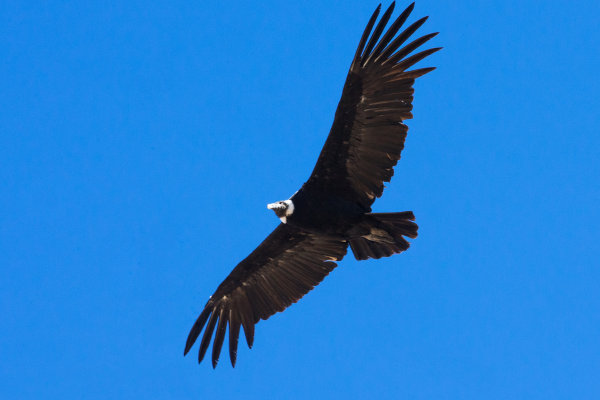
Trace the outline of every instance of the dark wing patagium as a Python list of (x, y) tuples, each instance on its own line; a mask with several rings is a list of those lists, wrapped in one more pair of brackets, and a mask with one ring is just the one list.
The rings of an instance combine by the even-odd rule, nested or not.
[(405, 57), (438, 33), (426, 35), (400, 48), (413, 33), (426, 21), (427, 17), (420, 19), (394, 38), (414, 7), (414, 2), (393, 22), (387, 32), (381, 36), (394, 8), (393, 2), (373, 31), (381, 5), (376, 9), (364, 32), (349, 71), (331, 130), (313, 171), (306, 184), (324, 191), (332, 192), (357, 204), (368, 212), (375, 199), (382, 195), (385, 182), (389, 182), (394, 173), (393, 168), (400, 158), (408, 128), (402, 121), (413, 117), (411, 113), (415, 79), (435, 69), (427, 68), (405, 71), (416, 63), (442, 48), (435, 48), (423, 51), (406, 58)]
[(248, 346), (252, 348), (254, 333), (254, 326), (261, 319), (265, 320), (277, 312), (283, 311), (292, 304), (296, 302), (323, 280), (337, 265), (334, 261), (339, 261), (345, 256), (348, 244), (345, 240), (305, 233), (286, 224), (280, 224), (250, 255), (235, 267), (228, 277), (224, 280), (210, 299), (192, 328), (187, 340), (184, 355), (189, 352), (206, 324), (206, 329), (200, 344), (199, 363), (203, 359), (215, 332), (212, 355), (212, 366), (216, 367), (224, 340), (227, 326), (229, 323), (229, 346), (231, 362), (235, 367), (240, 326), (243, 327)]

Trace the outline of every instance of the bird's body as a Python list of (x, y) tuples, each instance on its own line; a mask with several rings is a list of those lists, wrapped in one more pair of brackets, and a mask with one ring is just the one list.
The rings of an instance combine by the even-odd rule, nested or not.
[(337, 236), (341, 238), (347, 237), (352, 234), (352, 230), (361, 220), (365, 213), (365, 211), (355, 204), (342, 198), (335, 194), (314, 190), (305, 186), (290, 198), (294, 206), (294, 212), (287, 217), (287, 223), (297, 228), (307, 232)]
[[(352, 202), (344, 199), (335, 194), (313, 189), (305, 185), (287, 201), (288, 205), (293, 211), (280, 218), (285, 223), (304, 232), (328, 236), (345, 240), (364, 238), (374, 242), (394, 243), (395, 241), (392, 236), (395, 231), (393, 227), (378, 219), (378, 214), (367, 213), (364, 209)], [(404, 244), (405, 240), (401, 238), (402, 234), (416, 237), (417, 225), (409, 222), (405, 225), (415, 228), (413, 233), (411, 228), (406, 232), (401, 232), (399, 240)], [(402, 213), (394, 214), (405, 215), (405, 219), (411, 219), (409, 214)]]
[(238, 338), (242, 326), (249, 346), (253, 343), (255, 323), (289, 307), (321, 282), (345, 255), (349, 246), (357, 260), (378, 259), (400, 253), (410, 247), (404, 237), (417, 238), (417, 228), (412, 211), (389, 213), (372, 213), (371, 204), (383, 194), (384, 182), (390, 181), (404, 145), (408, 127), (401, 122), (411, 118), (413, 86), (415, 79), (435, 69), (427, 68), (407, 71), (411, 66), (439, 49), (430, 49), (406, 58), (409, 54), (437, 34), (426, 35), (401, 48), (402, 44), (426, 21), (424, 17), (396, 36), (414, 6), (414, 2), (393, 22), (387, 32), (383, 32), (394, 8), (393, 2), (373, 31), (380, 8), (372, 16), (362, 37), (350, 68), (330, 133), (309, 179), (290, 199), (268, 205), (282, 222), (248, 257), (238, 264), (210, 298), (189, 334), (184, 354), (188, 352), (206, 325), (199, 352), (199, 362), (203, 359), (214, 334), (212, 361), (215, 368), (229, 326), (229, 349), (232, 366), (236, 363)]

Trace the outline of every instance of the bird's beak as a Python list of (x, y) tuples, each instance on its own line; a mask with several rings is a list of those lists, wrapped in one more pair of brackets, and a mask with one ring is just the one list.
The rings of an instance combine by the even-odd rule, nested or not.
[(280, 203), (272, 203), (267, 205), (267, 208), (272, 210), (276, 209), (280, 209), (285, 208), (285, 205)]

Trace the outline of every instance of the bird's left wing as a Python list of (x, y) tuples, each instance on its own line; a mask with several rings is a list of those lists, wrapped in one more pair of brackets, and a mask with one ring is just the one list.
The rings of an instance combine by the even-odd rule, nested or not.
[(242, 325), (249, 348), (253, 344), (254, 326), (261, 319), (265, 320), (277, 312), (283, 311), (292, 304), (296, 302), (323, 280), (337, 265), (334, 261), (340, 261), (346, 254), (348, 243), (344, 240), (303, 232), (286, 224), (280, 224), (249, 256), (236, 266), (211, 297), (189, 333), (184, 353), (187, 354), (199, 336), (206, 324), (206, 329), (200, 344), (199, 355), (199, 363), (203, 359), (216, 328), (212, 354), (212, 365), (216, 367), (224, 340), (227, 326), (229, 323), (229, 348), (232, 365), (235, 366), (239, 333)]
[(415, 80), (436, 68), (425, 68), (407, 71), (414, 64), (441, 48), (435, 48), (422, 51), (411, 56), (406, 57), (438, 33), (433, 33), (417, 39), (401, 47), (425, 21), (426, 17), (417, 21), (396, 36), (414, 7), (414, 2), (393, 22), (384, 34), (384, 29), (394, 9), (393, 2), (377, 24), (374, 25), (380, 10), (380, 5), (370, 20), (363, 34), (349, 72), (330, 132), (312, 173), (306, 185), (315, 189), (333, 193), (360, 206), (369, 213), (374, 200), (382, 195), (385, 183), (390, 181), (404, 145), (408, 129), (402, 122), (412, 117), (413, 85)]

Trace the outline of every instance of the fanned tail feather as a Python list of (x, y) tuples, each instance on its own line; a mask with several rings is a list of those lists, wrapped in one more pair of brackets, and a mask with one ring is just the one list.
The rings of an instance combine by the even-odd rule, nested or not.
[(413, 239), (417, 237), (418, 224), (414, 223), (415, 217), (412, 211), (392, 213), (376, 213), (366, 214), (375, 218), (382, 223), (381, 228), (385, 228), (386, 232), (394, 239), (394, 243), (382, 242), (375, 242), (362, 237), (350, 239), (349, 243), (354, 255), (357, 260), (378, 259), (400, 253), (410, 248), (410, 243), (403, 237), (405, 236)]

